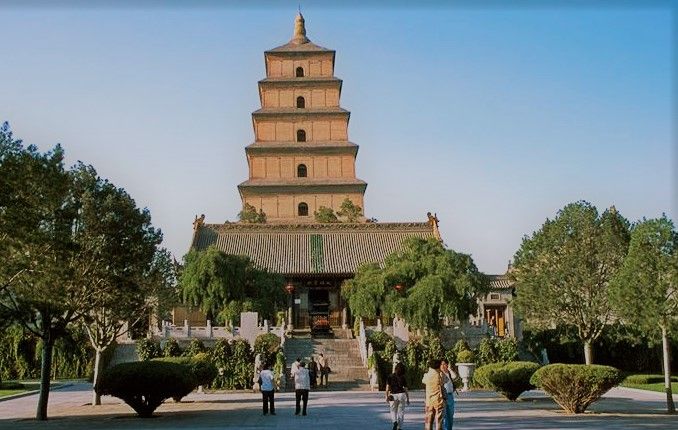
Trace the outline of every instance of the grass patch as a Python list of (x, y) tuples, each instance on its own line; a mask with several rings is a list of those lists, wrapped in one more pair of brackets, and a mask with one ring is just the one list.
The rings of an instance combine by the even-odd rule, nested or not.
[[(658, 392), (665, 393), (665, 388), (664, 383), (638, 384), (632, 384), (624, 382), (620, 385), (624, 387), (639, 389)], [(672, 382), (671, 386), (673, 394), (678, 394), (678, 382)]]
[(16, 382), (5, 382), (0, 384), (0, 398), (20, 393), (27, 391), (26, 386), (20, 383)]
[(21, 393), (27, 391), (26, 389), (0, 389), (0, 398), (12, 395)]

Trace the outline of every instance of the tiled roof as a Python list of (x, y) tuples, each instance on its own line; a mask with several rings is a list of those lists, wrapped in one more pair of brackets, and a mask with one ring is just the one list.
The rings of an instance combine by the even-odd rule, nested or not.
[(309, 41), (308, 43), (299, 44), (292, 42), (277, 47), (264, 52), (267, 53), (287, 53), (296, 52), (300, 53), (313, 52), (323, 52), (334, 53), (335, 51), (317, 45)]
[(513, 284), (506, 275), (487, 275), (490, 279), (490, 287), (492, 290), (509, 289), (513, 288)]
[(323, 114), (344, 115), (350, 115), (350, 112), (342, 108), (338, 107), (303, 108), (290, 107), (288, 108), (262, 108), (252, 112), (253, 116), (287, 115), (319, 115)]
[(429, 238), (436, 237), (430, 223), (374, 223), (352, 224), (244, 224), (237, 223), (219, 225), (213, 224), (205, 224), (195, 232), (192, 247), (199, 250), (203, 250), (212, 245), (229, 254), (248, 255), (257, 266), (282, 275), (310, 275), (314, 274), (349, 275), (354, 273), (359, 265), (366, 262), (383, 263), (386, 256), (401, 249), (405, 239), (410, 237)]

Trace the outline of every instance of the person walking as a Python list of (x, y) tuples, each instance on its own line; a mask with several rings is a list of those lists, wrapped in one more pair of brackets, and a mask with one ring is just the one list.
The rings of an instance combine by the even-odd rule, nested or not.
[(397, 363), (394, 370), (394, 373), (387, 377), (386, 388), (386, 401), (389, 403), (391, 416), (393, 424), (392, 430), (401, 430), (404, 420), (405, 406), (410, 404), (409, 396), (405, 376), (405, 366), (401, 363)]
[(310, 388), (310, 377), (308, 369), (305, 368), (305, 363), (301, 362), (297, 371), (294, 376), (295, 384), (295, 396), (296, 404), (295, 415), (299, 415), (301, 410), (300, 404), (303, 400), (303, 410), (302, 415), (307, 415), (307, 410), (308, 396)]
[(301, 362), (301, 358), (299, 357), (297, 357), (295, 361), (295, 362), (292, 363), (290, 371), (292, 377), (294, 377), (298, 369)]
[(441, 360), (432, 358), (429, 362), (429, 371), (423, 376), (422, 381), (426, 386), (425, 395), (425, 430), (432, 430), (435, 422), (435, 430), (442, 430), (442, 423), (445, 407), (445, 400), (443, 383), (443, 379), (440, 372)]
[(318, 363), (315, 361), (313, 356), (310, 357), (309, 367), (310, 381), (310, 385), (311, 389), (315, 389), (317, 385), (317, 379), (319, 367), (318, 368)]
[(262, 396), (263, 406), (263, 415), (267, 415), (269, 411), (269, 404), (270, 406), (270, 415), (276, 415), (275, 411), (274, 394), (274, 376), (267, 363), (263, 363), (259, 378)]
[(328, 386), (328, 378), (330, 371), (329, 362), (327, 357), (325, 357), (323, 353), (319, 354), (318, 362), (320, 373), (320, 386), (323, 386), (323, 378), (324, 380), (326, 389)]
[(454, 396), (458, 393), (454, 385), (454, 381), (458, 377), (455, 371), (450, 367), (450, 363), (444, 358), (441, 362), (441, 374), (443, 378), (443, 386), (446, 398), (445, 411), (443, 422), (443, 428), (446, 430), (453, 430), (453, 423), (455, 404)]

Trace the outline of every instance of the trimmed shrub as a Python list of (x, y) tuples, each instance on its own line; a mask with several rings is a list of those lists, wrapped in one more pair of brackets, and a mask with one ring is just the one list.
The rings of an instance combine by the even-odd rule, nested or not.
[(161, 356), (161, 351), (160, 347), (158, 343), (150, 339), (146, 338), (141, 338), (136, 343), (136, 350), (139, 360), (143, 361), (147, 361), (154, 358)]
[(181, 356), (181, 349), (177, 340), (173, 338), (167, 339), (162, 348), (162, 355), (165, 357), (177, 357)]
[(494, 389), (489, 380), (490, 373), (494, 372), (504, 366), (504, 363), (491, 363), (479, 367), (474, 371), (473, 376), (473, 385), (481, 388), (490, 389)]
[(609, 390), (620, 383), (623, 379), (619, 370), (611, 366), (593, 365), (553, 364), (538, 369), (533, 375), (530, 382), (550, 394), (557, 403), (566, 411), (570, 413), (583, 413), (587, 407), (598, 399)]
[(457, 363), (474, 363), (475, 358), (475, 354), (470, 350), (463, 350), (458, 353), (457, 354)]
[(529, 362), (510, 362), (500, 366), (496, 370), (488, 372), (488, 381), (494, 390), (511, 401), (515, 401), (524, 391), (534, 390), (535, 386), (530, 382), (532, 376), (540, 367), (537, 363)]
[[(622, 382), (626, 384), (637, 385), (642, 385), (658, 383), (664, 383), (664, 375), (634, 374), (626, 377)], [(678, 382), (678, 376), (672, 376), (671, 379), (674, 382)]]
[(144, 361), (140, 362), (121, 363), (103, 372), (101, 380), (96, 388), (99, 395), (111, 395), (121, 399), (136, 411), (139, 417), (146, 418), (151, 417), (155, 409), (161, 405), (168, 398), (182, 398), (193, 390), (196, 385), (196, 381), (191, 372), (187, 370), (186, 366), (181, 364), (162, 361)]
[[(201, 385), (204, 386), (209, 386), (216, 377), (218, 373), (216, 366), (212, 363), (208, 354), (204, 353), (200, 353), (193, 357), (166, 357), (153, 359), (153, 361), (160, 362), (166, 362), (179, 364), (185, 366), (187, 371), (190, 372), (194, 379), (196, 384), (194, 388)], [(181, 398), (173, 398), (177, 402), (181, 400)]]

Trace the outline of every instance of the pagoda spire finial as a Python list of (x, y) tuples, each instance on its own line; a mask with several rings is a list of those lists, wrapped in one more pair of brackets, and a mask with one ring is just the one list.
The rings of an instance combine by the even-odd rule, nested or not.
[(310, 42), (310, 41), (306, 36), (305, 21), (303, 15), (302, 15), (299, 6), (299, 11), (295, 19), (294, 36), (291, 42), (295, 44), (302, 44)]

